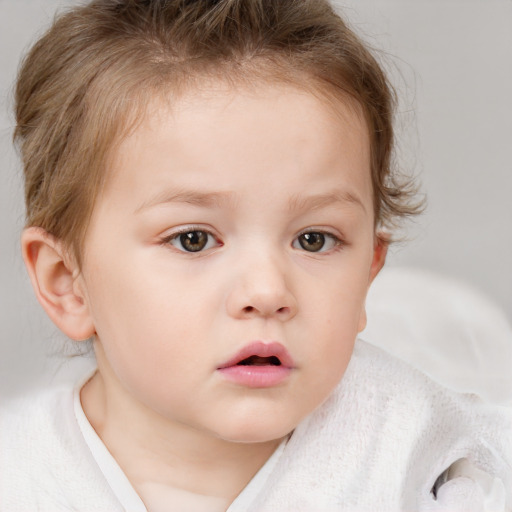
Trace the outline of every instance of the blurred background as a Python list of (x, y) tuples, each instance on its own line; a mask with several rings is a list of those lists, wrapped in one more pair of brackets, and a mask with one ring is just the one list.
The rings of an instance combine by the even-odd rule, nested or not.
[[(337, 4), (355, 29), (378, 53), (392, 77), (400, 98), (398, 122), (398, 164), (404, 171), (418, 174), (429, 202), (425, 214), (406, 227), (407, 241), (393, 247), (388, 262), (389, 267), (372, 301), (385, 301), (394, 293), (404, 297), (404, 281), (388, 277), (400, 267), (424, 269), (421, 275), (444, 276), (481, 297), (497, 311), (502, 328), (512, 320), (512, 0), (338, 0)], [(23, 224), (23, 199), (20, 164), (11, 142), (13, 125), (12, 106), (12, 89), (20, 57), (49, 23), (57, 10), (76, 3), (68, 0), (0, 0), (0, 378), (0, 395), (13, 395), (28, 387), (57, 378), (63, 365), (68, 373), (91, 362), (76, 358), (68, 360), (61, 355), (72, 351), (45, 317), (34, 299), (19, 253), (19, 237)], [(423, 286), (435, 280), (422, 278), (405, 280), (421, 297)], [(378, 322), (369, 326), (372, 336), (377, 330)]]

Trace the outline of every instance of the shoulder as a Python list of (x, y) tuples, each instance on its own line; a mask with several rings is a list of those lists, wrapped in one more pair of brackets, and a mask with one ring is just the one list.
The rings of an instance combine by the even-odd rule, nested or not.
[(72, 414), (72, 388), (61, 387), (55, 388), (50, 388), (17, 397), (4, 402), (0, 408), (0, 449), (2, 464), (11, 458), (11, 462), (16, 461), (15, 467), (29, 462), (22, 455), (30, 453), (33, 457), (30, 465), (36, 464), (39, 459), (50, 453), (54, 455), (59, 452), (57, 448), (67, 436), (67, 432)]
[[(429, 459), (432, 465), (445, 465), (462, 457), (468, 457), (483, 469), (494, 471), (512, 465), (512, 408), (490, 403), (473, 394), (463, 393), (448, 389), (417, 370), (380, 349), (362, 341), (358, 341), (351, 364), (346, 374), (333, 396), (344, 403), (358, 402), (363, 411), (373, 417), (382, 417), (383, 427), (390, 422), (399, 431), (402, 441), (406, 432), (411, 432), (411, 454), (425, 460)], [(370, 402), (372, 407), (360, 403), (361, 401)]]
[[(500, 431), (512, 433), (512, 408), (491, 403), (472, 393), (461, 393), (447, 388), (408, 364), (390, 355), (383, 350), (363, 341), (359, 340), (356, 344), (353, 357), (345, 375), (334, 394), (346, 401), (349, 395), (356, 401), (373, 398), (379, 403), (385, 404), (386, 413), (395, 413), (416, 428), (423, 426), (430, 430), (437, 425), (447, 434), (451, 427), (460, 433), (466, 432), (475, 438), (487, 432), (491, 433)], [(352, 395), (358, 394), (359, 400)]]
[[(442, 418), (463, 417), (467, 420), (471, 418), (480, 423), (487, 416), (496, 418), (500, 426), (511, 427), (509, 420), (512, 408), (485, 401), (474, 393), (463, 393), (452, 390), (435, 381), (425, 374), (379, 348), (358, 339), (353, 356), (344, 376), (333, 395), (340, 397), (357, 394), (360, 400), (372, 397), (387, 404), (387, 409), (399, 413), (416, 411), (420, 415), (409, 419), (417, 425), (428, 419), (427, 424), (438, 421), (441, 414)], [(482, 428), (491, 426), (482, 423)]]
[[(343, 379), (327, 400), (297, 427), (276, 469), (268, 495), (279, 498), (284, 488), (295, 489), (285, 500), (305, 510), (441, 510), (433, 492), (440, 476), (457, 461), (465, 460), (473, 467), (497, 479), (510, 495), (512, 486), (511, 469), (512, 414), (509, 409), (487, 404), (474, 395), (463, 395), (444, 388), (407, 364), (364, 342), (358, 341), (350, 364)], [(459, 507), (452, 510), (463, 510), (468, 503), (459, 501)], [(466, 488), (460, 491), (469, 496)], [(455, 493), (463, 488), (457, 485)]]
[(0, 509), (4, 510), (24, 512), (30, 510), (104, 510), (105, 503), (110, 506), (109, 510), (118, 510), (112, 504), (110, 492), (81, 434), (74, 414), (73, 399), (74, 386), (70, 384), (45, 389), (4, 402), (0, 409)]
[[(359, 421), (368, 422), (368, 417), (376, 428), (369, 429), (373, 436), (385, 438), (378, 444), (387, 448), (373, 453), (386, 463), (394, 463), (397, 476), (401, 474), (403, 499), (414, 507), (422, 508), (432, 497), (431, 492), (439, 478), (450, 468), (471, 468), (470, 474), (489, 475), (490, 482), (496, 478), (508, 494), (508, 506), (512, 506), (512, 408), (492, 404), (473, 394), (460, 393), (446, 388), (406, 363), (367, 343), (358, 340), (351, 365), (333, 397), (346, 407), (348, 403), (356, 403), (361, 415), (355, 415)], [(472, 482), (473, 488), (478, 487), (478, 482), (473, 478)], [(470, 495), (467, 487), (463, 494)]]

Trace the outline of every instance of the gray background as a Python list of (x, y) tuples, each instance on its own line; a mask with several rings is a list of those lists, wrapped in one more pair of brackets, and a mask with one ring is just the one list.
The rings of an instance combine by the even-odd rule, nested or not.
[[(399, 157), (401, 168), (419, 173), (428, 197), (428, 208), (425, 214), (407, 229), (409, 243), (396, 246), (390, 255), (389, 265), (419, 266), (463, 281), (480, 290), (503, 308), (510, 322), (512, 315), (512, 0), (346, 0), (339, 2), (352, 25), (370, 44), (383, 50), (382, 56), (393, 77), (401, 98), (399, 125), (400, 139)], [(19, 235), (23, 225), (22, 191), (19, 162), (12, 147), (11, 89), (20, 56), (51, 19), (57, 7), (73, 3), (60, 0), (0, 0), (0, 343), (0, 392), (9, 395), (53, 377), (65, 344), (44, 316), (32, 295), (19, 254)]]

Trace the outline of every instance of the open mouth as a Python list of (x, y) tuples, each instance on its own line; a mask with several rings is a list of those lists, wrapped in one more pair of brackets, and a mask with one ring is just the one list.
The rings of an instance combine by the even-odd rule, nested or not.
[(233, 357), (217, 368), (217, 369), (224, 378), (240, 386), (252, 388), (268, 388), (280, 385), (286, 381), (295, 368), (294, 362), (291, 356), (285, 347), (281, 344), (277, 342), (265, 343), (261, 341), (257, 341), (248, 344), (244, 347)]
[(277, 356), (263, 357), (255, 355), (246, 358), (238, 362), (236, 366), (281, 366), (281, 361)]
[(230, 359), (220, 366), (218, 369), (230, 367), (282, 367), (293, 368), (295, 365), (290, 355), (284, 346), (276, 342), (269, 343), (257, 342), (253, 342), (244, 347)]

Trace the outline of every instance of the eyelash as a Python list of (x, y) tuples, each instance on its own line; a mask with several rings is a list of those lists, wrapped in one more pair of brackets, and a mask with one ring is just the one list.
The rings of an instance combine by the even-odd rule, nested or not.
[[(296, 235), (298, 236), (292, 241), (292, 246), (297, 249), (301, 249), (295, 245), (301, 246), (302, 251), (312, 254), (326, 253), (327, 252), (340, 250), (346, 244), (342, 239), (330, 232), (321, 229), (309, 228)], [(331, 240), (331, 247), (326, 249), (322, 246), (320, 250), (316, 251), (309, 251), (305, 248), (304, 248), (300, 242), (301, 237), (306, 235), (321, 235), (324, 239), (325, 244), (327, 244), (327, 240)]]
[[(160, 240), (162, 245), (171, 245), (177, 247), (172, 241), (178, 241), (183, 248), (177, 248), (178, 251), (188, 254), (200, 253), (213, 247), (207, 247), (212, 242), (207, 239), (211, 237), (218, 246), (223, 245), (215, 235), (210, 231), (198, 226), (190, 226), (181, 229), (166, 236)], [(345, 245), (345, 242), (337, 236), (329, 232), (319, 229), (310, 228), (298, 234), (292, 241), (292, 247), (310, 254), (316, 254), (339, 250)], [(183, 241), (180, 241), (182, 235), (191, 234), (193, 233), (200, 233), (207, 236), (206, 245), (197, 249), (199, 250), (188, 250), (183, 247)], [(322, 247), (316, 251), (308, 251), (301, 242), (301, 238), (308, 235), (320, 235), (322, 238)], [(325, 245), (330, 245), (327, 249), (323, 249)], [(327, 241), (330, 240), (330, 244)]]
[[(210, 231), (204, 228), (197, 226), (188, 226), (166, 236), (161, 239), (161, 245), (170, 245), (174, 246), (173, 241), (177, 240), (179, 241), (182, 235), (194, 233), (200, 233), (204, 234), (208, 237), (212, 238), (218, 246), (223, 245), (214, 234)], [(181, 252), (187, 254), (202, 253), (205, 249), (209, 249), (213, 247), (204, 247), (196, 251), (189, 251), (183, 248), (184, 249), (177, 248), (177, 250)], [(208, 240), (206, 244), (210, 243)]]

